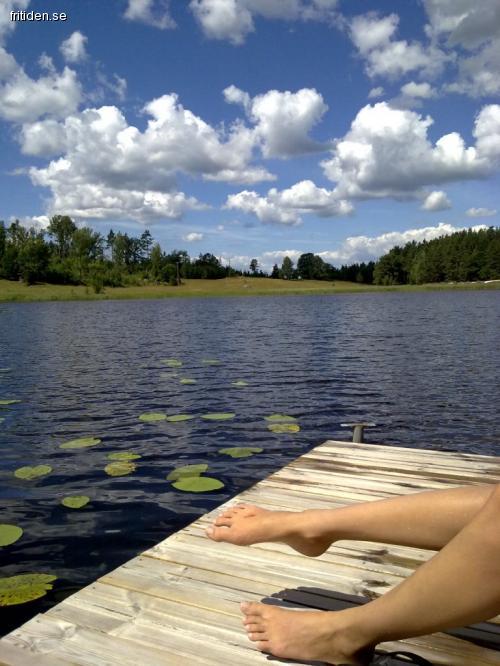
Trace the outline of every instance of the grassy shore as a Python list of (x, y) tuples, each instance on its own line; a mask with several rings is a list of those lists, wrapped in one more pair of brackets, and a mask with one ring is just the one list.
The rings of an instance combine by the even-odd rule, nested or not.
[(0, 280), (0, 302), (17, 301), (21, 302), (38, 301), (140, 299), (152, 299), (176, 297), (209, 297), (238, 296), (332, 294), (343, 293), (364, 293), (390, 291), (423, 291), (477, 289), (500, 289), (500, 281), (488, 284), (480, 283), (453, 283), (395, 286), (386, 287), (382, 286), (360, 285), (356, 283), (338, 281), (332, 282), (302, 280), (298, 281), (275, 280), (268, 278), (251, 278), (236, 277), (217, 280), (185, 280), (183, 285), (179, 287), (164, 285), (151, 285), (120, 287), (106, 287), (101, 294), (95, 294), (92, 288), (83, 286), (40, 284), (28, 286), (20, 282)]

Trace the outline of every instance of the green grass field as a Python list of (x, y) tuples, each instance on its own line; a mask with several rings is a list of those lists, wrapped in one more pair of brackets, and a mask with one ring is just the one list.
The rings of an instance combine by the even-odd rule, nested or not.
[(469, 289), (500, 289), (500, 281), (489, 284), (479, 283), (464, 283), (399, 286), (388, 287), (361, 285), (354, 283), (338, 281), (330, 282), (301, 280), (297, 281), (276, 280), (268, 278), (254, 278), (234, 277), (217, 280), (185, 280), (182, 286), (176, 287), (165, 285), (151, 285), (120, 287), (106, 287), (101, 294), (95, 294), (91, 287), (47, 284), (39, 284), (28, 286), (20, 282), (0, 280), (0, 302), (17, 301), (24, 302), (39, 301), (139, 299), (152, 299), (176, 297), (218, 297), (229, 296), (296, 295), (350, 293), (365, 293), (385, 291), (423, 291)]

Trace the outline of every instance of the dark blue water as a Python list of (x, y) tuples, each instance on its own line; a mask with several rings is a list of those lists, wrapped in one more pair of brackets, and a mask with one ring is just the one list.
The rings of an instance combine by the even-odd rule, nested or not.
[[(500, 292), (442, 292), (438, 293), (387, 293), (325, 296), (141, 301), (5, 304), (0, 306), (0, 369), (0, 399), (15, 398), (22, 402), (0, 411), (0, 523), (18, 524), (25, 532), (17, 543), (0, 549), (0, 577), (32, 572), (52, 573), (58, 577), (53, 591), (40, 601), (4, 609), (0, 624), (3, 633), (172, 533), (328, 438), (348, 439), (351, 435), (339, 424), (360, 419), (377, 422), (378, 427), (367, 432), (368, 441), (423, 448), (497, 454), (499, 441)], [(226, 484), (220, 491), (198, 495), (176, 491), (165, 478), (174, 467), (190, 463), (209, 463), (209, 474)], [(142, 456), (133, 475), (113, 478), (104, 473), (108, 453), (131, 450)], [(269, 433), (264, 417), (276, 411), (296, 416), (302, 430), (294, 435)], [(194, 420), (181, 423), (142, 423), (137, 416), (146, 411), (194, 414)], [(54, 472), (36, 481), (21, 481), (12, 475), (19, 466), (48, 463)], [(95, 448), (72, 451), (59, 449), (59, 443), (83, 436), (99, 436), (103, 442)], [(258, 446), (264, 453), (238, 460), (219, 455), (218, 449), (232, 446)], [(88, 495), (92, 501), (82, 510), (68, 510), (59, 504), (65, 495)], [(199, 418), (206, 412), (235, 412), (233, 421), (208, 422)], [(162, 358), (178, 358), (184, 365), (176, 371), (164, 366)], [(180, 377), (196, 379), (197, 384), (181, 385)], [(206, 358), (221, 361), (216, 367), (202, 364)], [(242, 389), (230, 385), (239, 379), (249, 383)]]

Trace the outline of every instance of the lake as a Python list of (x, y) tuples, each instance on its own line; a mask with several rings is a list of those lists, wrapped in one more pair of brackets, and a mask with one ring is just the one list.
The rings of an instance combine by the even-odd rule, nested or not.
[[(4, 633), (142, 551), (328, 438), (350, 439), (351, 433), (339, 424), (364, 419), (378, 425), (365, 433), (367, 441), (421, 448), (497, 454), (499, 442), (500, 292), (383, 293), (324, 296), (0, 304), (0, 399), (15, 399), (21, 402), (0, 407), (0, 523), (19, 525), (25, 532), (17, 542), (0, 549), (0, 577), (34, 572), (57, 575), (53, 590), (36, 602), (0, 609), (0, 625)], [(175, 467), (196, 463), (209, 464), (208, 474), (226, 484), (221, 490), (198, 494), (179, 491), (165, 478)], [(141, 456), (134, 471), (126, 476), (110, 476), (104, 471), (111, 453), (132, 452)], [(271, 432), (264, 417), (277, 413), (293, 416), (300, 432)], [(36, 465), (50, 465), (52, 472), (32, 481), (15, 478), (15, 469)], [(190, 415), (195, 418), (180, 422), (143, 422), (137, 417), (146, 412)], [(256, 447), (264, 450), (246, 458), (231, 458), (218, 450), (234, 446)], [(61, 443), (84, 437), (100, 437), (100, 445), (79, 449), (60, 449)], [(88, 495), (90, 502), (79, 510), (61, 506), (63, 496)], [(216, 412), (236, 414), (230, 421), (208, 421), (201, 416)]]

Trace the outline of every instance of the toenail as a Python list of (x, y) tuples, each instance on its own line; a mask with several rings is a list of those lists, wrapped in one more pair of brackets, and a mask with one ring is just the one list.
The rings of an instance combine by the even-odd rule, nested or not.
[(214, 532), (214, 529), (210, 527), (206, 529), (206, 532), (207, 536), (213, 536)]

